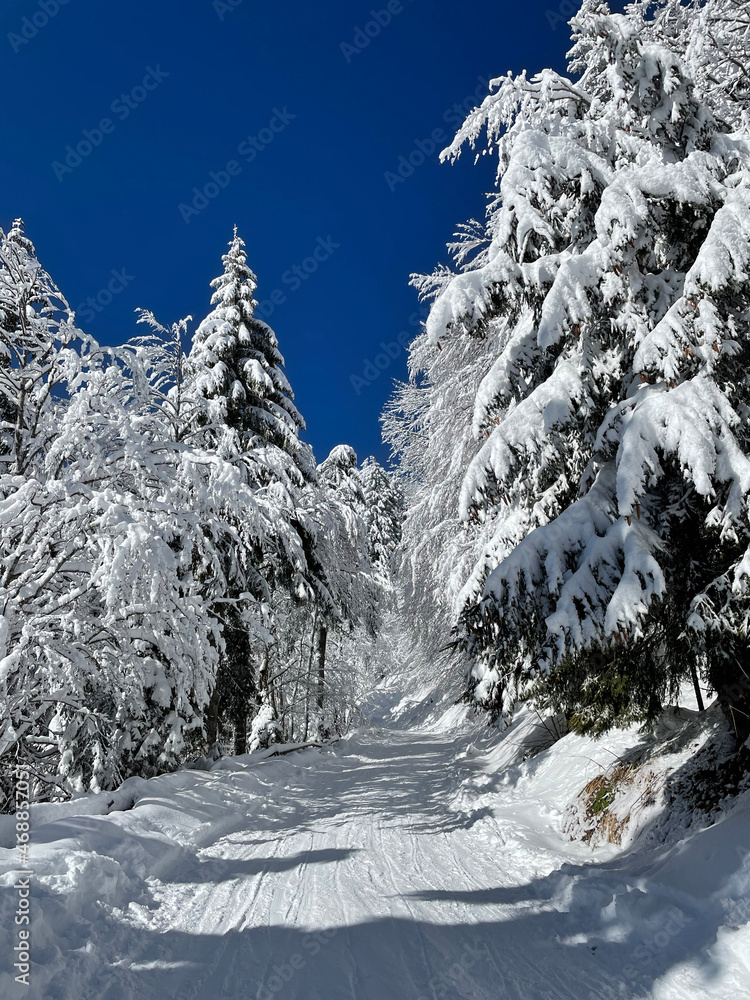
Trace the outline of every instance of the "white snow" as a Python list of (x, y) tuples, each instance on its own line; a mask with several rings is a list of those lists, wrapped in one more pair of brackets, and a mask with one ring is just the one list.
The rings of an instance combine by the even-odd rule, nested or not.
[[(364, 729), (331, 747), (272, 756), (268, 752), (218, 761), (210, 771), (185, 771), (137, 783), (118, 805), (137, 799), (134, 808), (97, 816), (65, 809), (49, 821), (38, 816), (32, 831), (32, 987), (16, 986), (11, 977), (15, 852), (0, 850), (3, 919), (0, 934), (0, 995), (8, 1000), (23, 996), (52, 1000), (240, 1000), (402, 1000), (470, 998), (474, 1000), (605, 1000), (636, 997), (657, 1000), (736, 1000), (750, 995), (750, 851), (746, 848), (750, 794), (740, 797), (722, 822), (658, 846), (643, 828), (624, 848), (608, 845), (595, 850), (562, 834), (565, 810), (589, 780), (606, 770), (641, 739), (634, 730), (614, 732), (604, 742), (568, 735), (540, 754), (527, 757), (541, 736), (537, 718), (525, 712), (502, 736), (468, 722), (464, 712), (436, 706), (432, 729)], [(383, 691), (370, 707), (379, 721), (410, 715), (397, 692)]]

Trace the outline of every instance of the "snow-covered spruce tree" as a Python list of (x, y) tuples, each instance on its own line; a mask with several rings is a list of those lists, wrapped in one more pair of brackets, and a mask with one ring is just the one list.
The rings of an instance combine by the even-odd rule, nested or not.
[[(215, 721), (219, 716), (232, 718), (237, 754), (245, 751), (248, 711), (266, 697), (258, 689), (258, 677), (265, 652), (257, 648), (240, 598), (242, 589), (267, 602), (274, 587), (295, 587), (302, 567), (298, 554), (303, 550), (292, 526), (295, 519), (295, 492), (315, 475), (310, 449), (298, 437), (305, 424), (293, 401), (293, 392), (283, 372), (277, 338), (269, 326), (255, 316), (257, 278), (247, 264), (244, 244), (236, 230), (223, 259), (224, 273), (211, 282), (213, 311), (198, 325), (186, 366), (186, 380), (193, 395), (203, 402), (196, 421), (201, 444), (246, 470), (249, 482), (276, 508), (276, 530), (272, 545), (260, 544), (246, 554), (245, 567), (257, 569), (253, 586), (228, 590), (223, 616), (225, 648), (210, 713)], [(227, 552), (227, 559), (235, 559), (235, 553)]]
[[(235, 227), (234, 236), (223, 259), (224, 272), (211, 282), (213, 309), (196, 329), (187, 367), (194, 380), (197, 394), (207, 401), (202, 421), (213, 429), (215, 445), (219, 446), (226, 428), (235, 432), (243, 452), (273, 446), (278, 453), (265, 453), (259, 456), (280, 480), (290, 474), (291, 463), (307, 474), (311, 473), (309, 452), (299, 439), (299, 432), (305, 428), (304, 420), (294, 404), (293, 392), (283, 371), (284, 360), (278, 349), (278, 341), (272, 329), (262, 320), (255, 316), (257, 277), (248, 265), (244, 244)], [(281, 455), (290, 457), (294, 462), (280, 462)]]
[[(235, 731), (241, 747), (245, 734), (244, 712), (256, 689), (253, 667), (257, 660), (260, 701), (266, 701), (267, 651), (272, 635), (271, 626), (280, 578), (301, 572), (305, 564), (301, 542), (285, 507), (289, 492), (278, 484), (259, 485), (256, 452), (240, 452), (237, 434), (218, 423), (209, 427), (202, 421), (205, 399), (197, 392), (195, 374), (183, 361), (181, 339), (186, 320), (165, 329), (149, 312), (141, 311), (140, 321), (148, 323), (153, 333), (130, 342), (145, 375), (145, 409), (151, 412), (152, 439), (177, 442), (165, 455), (175, 478), (186, 492), (186, 503), (201, 522), (207, 538), (215, 539), (218, 560), (197, 572), (193, 580), (222, 633), (218, 648), (224, 662), (205, 720), (209, 747), (218, 737), (222, 715), (231, 719), (233, 703), (239, 702), (243, 717)], [(223, 435), (221, 453), (213, 447), (214, 434)]]
[(404, 514), (404, 500), (397, 483), (373, 457), (369, 457), (362, 464), (359, 475), (363, 493), (369, 540), (369, 558), (374, 571), (381, 580), (384, 590), (388, 591), (392, 589), (391, 566), (393, 555), (401, 539), (402, 525)]
[(639, 18), (611, 15), (606, 5), (586, 0), (573, 25), (572, 81), (548, 70), (533, 78), (508, 76), (467, 120), (444, 157), (454, 158), (486, 128), (489, 149), (499, 156), (497, 199), (490, 203), (485, 246), (473, 265), (452, 276), (439, 271), (425, 338), (436, 352), (450, 340), (472, 338), (485, 343), (487, 369), (476, 395), (472, 424), (478, 444), (463, 480), (460, 517), (481, 524), (487, 541), (463, 589), (465, 645), (473, 660), (471, 694), (495, 714), (510, 712), (516, 696), (534, 690), (542, 699), (569, 710), (581, 729), (601, 730), (615, 722), (654, 717), (664, 696), (698, 670), (719, 693), (738, 732), (747, 732), (748, 604), (748, 348), (750, 189), (747, 142), (728, 135), (699, 96), (680, 59), (669, 48), (641, 38)]

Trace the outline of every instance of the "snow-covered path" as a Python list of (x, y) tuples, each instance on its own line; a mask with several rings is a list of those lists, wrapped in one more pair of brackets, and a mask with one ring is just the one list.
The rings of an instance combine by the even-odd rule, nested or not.
[[(561, 839), (554, 808), (482, 773), (481, 756), (466, 756), (467, 736), (367, 731), (322, 752), (310, 750), (265, 760), (226, 761), (210, 773), (184, 772), (152, 780), (133, 810), (102, 816), (61, 819), (38, 829), (34, 988), (16, 994), (54, 1000), (269, 1000), (437, 1000), (441, 997), (480, 1000), (582, 1000), (645, 997), (742, 997), (748, 969), (710, 970), (689, 958), (716, 939), (700, 910), (708, 904), (670, 883), (667, 862), (663, 881), (649, 881), (643, 866), (624, 865), (614, 852), (594, 866), (590, 850)], [(552, 772), (536, 776), (539, 788), (557, 780)]]
[(312, 1000), (410, 998), (444, 996), (531, 998), (581, 998), (586, 982), (597, 997), (598, 970), (593, 960), (585, 970), (574, 956), (563, 971), (558, 958), (546, 974), (543, 952), (530, 950), (524, 921), (510, 925), (507, 905), (521, 900), (524, 893), (497, 887), (499, 877), (508, 888), (517, 885), (519, 872), (503, 872), (490, 862), (491, 878), (477, 879), (477, 872), (502, 842), (497, 830), (448, 809), (456, 783), (456, 747), (444, 738), (391, 736), (387, 740), (370, 739), (341, 753), (313, 754), (289, 763), (289, 781), (274, 793), (274, 805), (256, 827), (221, 837), (193, 859), (175, 866), (152, 890), (158, 909), (146, 916), (139, 934), (125, 936), (129, 950), (116, 996), (198, 998), (276, 996)]
[[(456, 757), (460, 750), (449, 738), (387, 734), (387, 738), (370, 737), (325, 754), (310, 752), (284, 761), (285, 779), (279, 782), (278, 761), (268, 762), (274, 770), (264, 810), (244, 831), (232, 830), (193, 854), (179, 858), (150, 883), (152, 904), (137, 910), (117, 937), (124, 951), (115, 971), (103, 964), (88, 988), (90, 997), (185, 998), (283, 997), (314, 1000), (409, 998), (447, 996), (529, 998), (580, 997), (581, 973), (573, 962), (565, 984), (558, 968), (547, 974), (533, 971), (543, 956), (529, 954), (521, 925), (501, 935), (501, 891), (471, 873), (493, 851), (493, 830), (449, 808), (457, 783)], [(213, 782), (232, 783), (229, 774), (218, 772)], [(504, 878), (509, 887), (518, 881), (514, 876)]]

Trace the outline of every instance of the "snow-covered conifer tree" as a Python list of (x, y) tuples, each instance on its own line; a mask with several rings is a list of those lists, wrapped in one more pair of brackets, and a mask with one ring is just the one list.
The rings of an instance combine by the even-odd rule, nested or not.
[(0, 480), (0, 682), (2, 686), (0, 756), (23, 759), (35, 777), (34, 794), (48, 797), (76, 790), (109, 788), (132, 772), (148, 773), (175, 766), (187, 733), (199, 725), (215, 669), (220, 633), (194, 581), (217, 562), (213, 539), (221, 533), (219, 509), (205, 517), (175, 467), (160, 435), (150, 434), (150, 400), (139, 410), (144, 375), (128, 373), (132, 355), (102, 349), (76, 329), (67, 302), (38, 262), (19, 223), (7, 237), (0, 233), (0, 340), (9, 363), (4, 366), (1, 387), (8, 404)]
[[(238, 601), (241, 589), (251, 591), (255, 597), (269, 602), (273, 589), (296, 589), (304, 561), (299, 559), (303, 544), (296, 532), (295, 492), (315, 476), (311, 450), (298, 437), (305, 424), (293, 401), (293, 392), (283, 371), (283, 361), (275, 334), (267, 324), (255, 316), (257, 278), (247, 263), (244, 243), (236, 231), (223, 260), (224, 272), (211, 282), (213, 311), (198, 325), (186, 366), (186, 392), (204, 404), (198, 408), (198, 440), (231, 462), (242, 465), (263, 502), (275, 509), (275, 530), (245, 555), (246, 570), (253, 566), (255, 581), (228, 591), (224, 614), (225, 647), (211, 713), (232, 716), (235, 734), (235, 752), (244, 752), (248, 711), (264, 697), (258, 690), (258, 676), (262, 657)], [(238, 505), (237, 516), (241, 521), (244, 512)]]
[(278, 349), (278, 341), (272, 329), (255, 314), (257, 278), (248, 264), (244, 244), (235, 227), (234, 235), (223, 258), (224, 272), (211, 282), (213, 309), (197, 328), (188, 360), (188, 370), (194, 380), (197, 394), (207, 401), (203, 420), (213, 431), (214, 440), (218, 444), (225, 429), (236, 432), (241, 452), (272, 447), (277, 451), (262, 455), (271, 467), (276, 478), (282, 479), (289, 474), (289, 463), (284, 463), (278, 453), (291, 457), (301, 470), (310, 473), (309, 451), (300, 442), (299, 431), (304, 428), (304, 420), (294, 404), (291, 387), (283, 371), (284, 360)]
[(401, 539), (403, 515), (403, 498), (397, 484), (373, 457), (369, 457), (362, 465), (359, 474), (363, 491), (368, 529), (370, 560), (373, 567), (380, 575), (387, 586), (390, 582), (391, 559)]
[(327, 696), (332, 687), (326, 666), (330, 635), (333, 629), (345, 634), (360, 626), (371, 629), (375, 626), (377, 596), (369, 558), (369, 539), (366, 516), (366, 502), (354, 449), (347, 445), (335, 446), (318, 468), (319, 484), (310, 488), (302, 499), (301, 519), (308, 542), (309, 581), (313, 595), (313, 620), (314, 650), (309, 661), (308, 698), (310, 685), (314, 686), (314, 729), (320, 739), (331, 730), (331, 708)]
[(711, 108), (717, 118), (733, 129), (741, 130), (746, 134), (750, 126), (750, 20), (745, 0), (637, 0), (627, 8), (629, 18), (637, 24), (641, 37), (659, 44), (666, 44), (680, 55), (702, 98)]
[[(651, 717), (682, 678), (702, 670), (715, 690), (724, 692), (747, 671), (750, 462), (747, 457), (750, 191), (747, 144), (717, 121), (676, 53), (642, 35), (640, 17), (612, 15), (604, 3), (587, 0), (573, 23), (572, 80), (550, 71), (495, 80), (494, 91), (468, 118), (444, 156), (455, 159), (466, 142), (474, 146), (483, 128), (499, 160), (497, 197), (490, 204), (484, 244), (466, 229), (455, 275), (442, 269), (420, 287), (435, 297), (423, 341), (435, 354), (457, 339), (477, 341), (485, 368), (474, 403), (471, 425), (476, 444), (461, 485), (459, 513), (483, 541), (460, 595), (475, 698), (496, 713), (511, 711), (513, 700), (536, 684), (539, 696), (574, 711), (578, 726), (599, 730), (618, 720)], [(738, 731), (747, 729), (746, 707), (728, 697), (729, 712)]]

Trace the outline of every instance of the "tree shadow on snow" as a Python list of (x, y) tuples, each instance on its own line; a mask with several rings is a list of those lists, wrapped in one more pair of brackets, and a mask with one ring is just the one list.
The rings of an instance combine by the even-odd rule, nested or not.
[[(644, 825), (633, 842), (616, 857), (600, 862), (593, 850), (590, 863), (564, 864), (548, 875), (526, 884), (474, 889), (437, 887), (408, 894), (411, 900), (498, 909), (516, 927), (525, 926), (529, 944), (536, 952), (538, 938), (546, 936), (585, 968), (593, 962), (610, 971), (595, 989), (581, 992), (578, 1000), (651, 997), (655, 982), (678, 965), (689, 964), (710, 981), (721, 973), (709, 953), (722, 927), (735, 928), (750, 922), (750, 870), (743, 863), (750, 853), (746, 845), (750, 802), (746, 801), (716, 824), (694, 812), (689, 831), (674, 821), (668, 808)], [(686, 788), (697, 769), (694, 758), (669, 774), (667, 791)], [(736, 996), (750, 996), (750, 979), (735, 984)], [(682, 986), (688, 996), (692, 988), (689, 981)], [(550, 954), (551, 968), (558, 963)], [(551, 997), (567, 995), (552, 991)]]
[[(45, 977), (43, 948), (34, 971), (39, 994), (22, 990), (16, 995), (51, 1000), (328, 1000), (635, 1000), (652, 996), (655, 982), (686, 961), (710, 983), (721, 972), (708, 955), (720, 928), (729, 922), (721, 892), (741, 870), (748, 815), (739, 811), (723, 823), (700, 831), (681, 843), (657, 846), (658, 820), (644, 829), (635, 844), (612, 860), (568, 865), (528, 884), (468, 889), (455, 883), (461, 874), (448, 872), (432, 887), (403, 895), (407, 913), (426, 901), (435, 905), (429, 918), (372, 919), (347, 926), (340, 925), (341, 899), (331, 894), (331, 930), (316, 934), (287, 926), (250, 926), (222, 933), (158, 932), (111, 912), (91, 924), (91, 942), (82, 949), (79, 936), (56, 940), (65, 957), (66, 979)], [(286, 769), (270, 804), (245, 819), (247, 831), (255, 827), (270, 836), (334, 826), (339, 811), (355, 824), (359, 814), (380, 812), (385, 820), (419, 833), (444, 833), (470, 826), (477, 818), (450, 809), (457, 778), (455, 765), (446, 767), (445, 740), (412, 739), (407, 748), (350, 742), (346, 756), (301, 760)], [(292, 871), (298, 865), (344, 862), (353, 849), (305, 851), (290, 857), (228, 860), (203, 856), (174, 847), (163, 881), (223, 883), (262, 871)], [(157, 858), (165, 844), (140, 844)], [(464, 922), (456, 922), (456, 905), (470, 909)], [(346, 873), (336, 874), (330, 885), (346, 885)], [(305, 899), (300, 900), (299, 920), (305, 924)], [(475, 858), (477, 876), (481, 877), (482, 854)], [(734, 984), (739, 997), (749, 984)], [(88, 820), (101, 829), (103, 817)], [(208, 925), (221, 923), (206, 913)]]
[[(563, 1000), (631, 1000), (650, 996), (654, 980), (687, 954), (687, 941), (675, 937), (674, 946), (654, 952), (648, 962), (634, 959), (635, 939), (605, 943), (593, 933), (584, 940), (575, 937), (580, 921), (576, 915), (534, 911), (470, 924), (439, 924), (407, 919), (378, 919), (319, 932), (283, 927), (251, 927), (222, 934), (189, 934), (172, 930), (162, 933), (128, 927), (119, 935), (99, 926), (89, 949), (78, 949), (66, 963), (66, 977), (50, 981), (38, 995), (45, 1000), (339, 1000)], [(34, 968), (31, 980), (42, 983), (45, 970)], [(589, 913), (586, 924), (596, 923), (596, 915)]]

